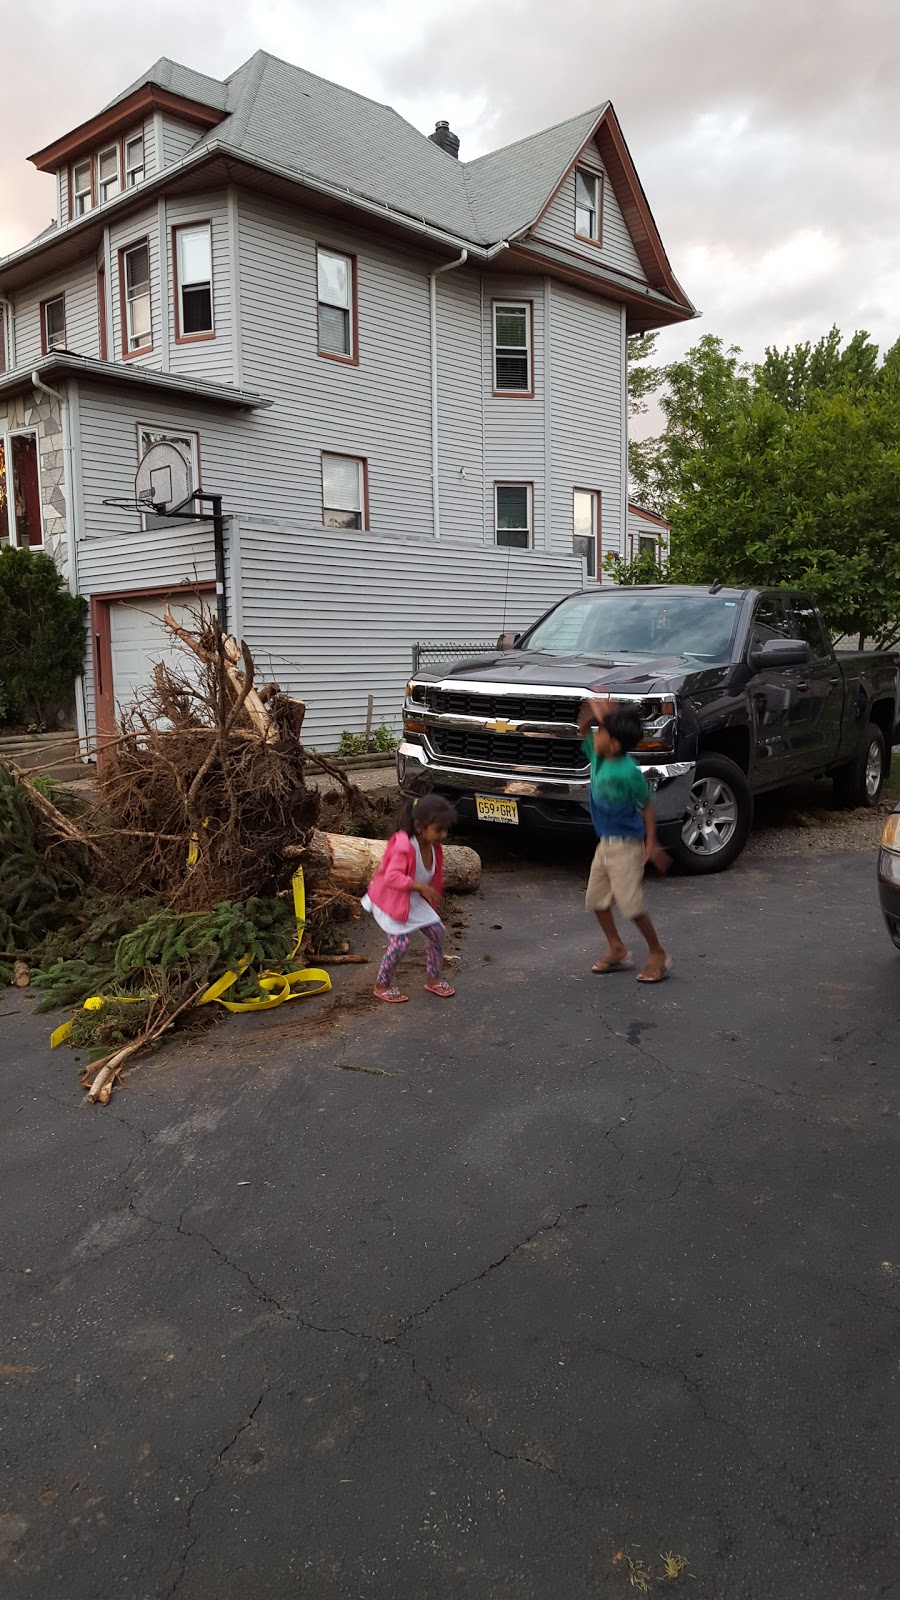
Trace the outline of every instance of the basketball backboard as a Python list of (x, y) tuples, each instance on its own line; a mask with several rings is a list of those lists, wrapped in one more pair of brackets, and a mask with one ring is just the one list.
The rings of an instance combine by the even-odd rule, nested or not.
[(191, 465), (176, 443), (162, 440), (152, 445), (146, 450), (139, 464), (135, 480), (135, 499), (138, 504), (160, 515), (170, 514), (187, 500), (191, 492)]

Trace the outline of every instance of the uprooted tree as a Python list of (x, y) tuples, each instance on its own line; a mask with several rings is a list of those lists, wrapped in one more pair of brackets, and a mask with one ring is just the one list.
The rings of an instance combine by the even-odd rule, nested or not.
[[(288, 982), (279, 975), (287, 962), (299, 980), (306, 954), (319, 961), (334, 948), (335, 917), (358, 914), (358, 900), (384, 844), (338, 831), (348, 822), (359, 833), (379, 833), (385, 820), (330, 759), (305, 747), (301, 737), (305, 706), (270, 683), (257, 687), (251, 651), (223, 633), (213, 615), (201, 609), (186, 629), (167, 613), (166, 626), (192, 660), (192, 670), (159, 663), (149, 692), (126, 714), (100, 751), (96, 801), (86, 809), (0, 768), (0, 961), (29, 960), (45, 1009), (102, 996), (105, 1003), (76, 1017), (70, 1039), (92, 1055), (90, 1094), (104, 1103), (117, 1076), (135, 1053), (155, 1043), (208, 994), (214, 981), (228, 979), (229, 1004), (259, 1004), (259, 969), (273, 976), (261, 984), (268, 999)], [(477, 888), (479, 858), (458, 846), (447, 852), (447, 887)], [(299, 866), (305, 875), (306, 911), (298, 928), (293, 879)], [(324, 795), (306, 779), (310, 764), (331, 775), (335, 788)]]

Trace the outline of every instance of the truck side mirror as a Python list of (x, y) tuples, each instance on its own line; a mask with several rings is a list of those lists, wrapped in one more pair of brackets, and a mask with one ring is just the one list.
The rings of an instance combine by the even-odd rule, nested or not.
[(521, 637), (521, 633), (515, 633), (505, 632), (500, 635), (497, 642), (497, 649), (503, 651), (511, 650)]
[(756, 671), (768, 670), (803, 666), (809, 663), (811, 657), (810, 646), (806, 641), (783, 638), (774, 638), (766, 641), (749, 652), (748, 660), (751, 667)]

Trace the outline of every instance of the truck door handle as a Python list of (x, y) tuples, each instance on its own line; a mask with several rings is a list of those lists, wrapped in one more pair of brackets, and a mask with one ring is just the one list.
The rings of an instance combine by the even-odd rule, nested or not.
[(809, 681), (797, 681), (796, 687), (799, 692), (804, 693), (809, 690)]

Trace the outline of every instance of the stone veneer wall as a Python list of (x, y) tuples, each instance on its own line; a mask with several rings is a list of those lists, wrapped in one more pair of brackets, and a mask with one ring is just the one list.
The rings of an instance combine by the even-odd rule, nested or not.
[(37, 429), (42, 513), (44, 533), (44, 549), (51, 553), (62, 571), (66, 572), (66, 505), (64, 489), (64, 462), (61, 409), (48, 395), (33, 391), (0, 400), (0, 433), (23, 429)]

